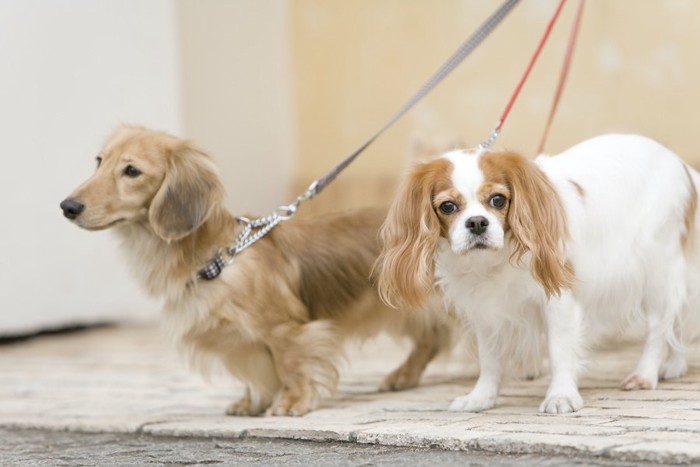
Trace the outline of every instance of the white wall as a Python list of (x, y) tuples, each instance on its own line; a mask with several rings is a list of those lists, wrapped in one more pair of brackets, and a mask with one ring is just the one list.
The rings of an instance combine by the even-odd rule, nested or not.
[(65, 0), (57, 1), (25, 0), (0, 0), (0, 198), (4, 207), (0, 232), (0, 334), (27, 332), (34, 329), (115, 318), (154, 317), (158, 305), (146, 299), (129, 277), (119, 256), (116, 239), (108, 233), (91, 233), (82, 231), (64, 219), (58, 206), (61, 200), (94, 170), (94, 157), (108, 133), (118, 122), (135, 122), (178, 133), (183, 129), (176, 31), (175, 5), (167, 0)]
[(249, 0), (60, 0), (0, 0), (0, 183), (0, 198), (6, 203), (0, 231), (0, 335), (109, 320), (156, 319), (159, 305), (147, 299), (134, 283), (119, 256), (117, 241), (109, 232), (90, 233), (79, 229), (62, 217), (58, 204), (94, 170), (94, 158), (105, 138), (119, 122), (139, 123), (190, 138), (212, 155), (220, 167), (229, 196), (229, 207), (236, 213), (268, 214), (275, 206), (291, 201), (289, 187), (293, 163), (293, 124), (286, 2)]

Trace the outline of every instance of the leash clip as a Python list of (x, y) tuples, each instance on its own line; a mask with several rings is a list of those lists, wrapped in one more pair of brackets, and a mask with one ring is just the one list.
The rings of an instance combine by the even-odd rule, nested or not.
[(300, 201), (298, 200), (293, 203), (288, 205), (279, 206), (279, 207), (275, 209), (274, 214), (279, 220), (283, 221), (291, 219), (295, 215), (299, 205)]
[(478, 148), (482, 151), (486, 151), (492, 149), (492, 148), (500, 133), (500, 126), (497, 126), (492, 132), (487, 140), (483, 142), (479, 143)]

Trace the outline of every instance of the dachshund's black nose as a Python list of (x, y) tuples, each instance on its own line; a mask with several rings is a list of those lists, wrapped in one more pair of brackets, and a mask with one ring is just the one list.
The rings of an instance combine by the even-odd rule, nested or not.
[(63, 211), (64, 216), (69, 219), (75, 219), (85, 210), (85, 205), (78, 201), (73, 199), (67, 199), (61, 202), (60, 206)]
[(474, 216), (467, 219), (466, 224), (466, 228), (474, 234), (479, 235), (486, 231), (489, 224), (489, 220), (482, 216)]

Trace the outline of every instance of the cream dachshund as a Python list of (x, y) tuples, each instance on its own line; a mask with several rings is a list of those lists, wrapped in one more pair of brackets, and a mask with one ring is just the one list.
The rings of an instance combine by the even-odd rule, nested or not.
[(224, 188), (214, 165), (207, 155), (187, 141), (159, 132), (135, 126), (123, 126), (114, 133), (98, 156), (96, 172), (60, 204), (65, 216), (78, 226), (90, 230), (113, 229), (122, 240), (124, 251), (134, 275), (151, 295), (164, 298), (164, 310), (169, 330), (195, 366), (202, 368), (213, 359), (220, 361), (230, 374), (247, 384), (243, 398), (229, 405), (226, 412), (231, 415), (302, 415), (319, 406), (322, 397), (334, 392), (339, 376), (337, 365), (345, 338), (373, 336), (383, 330), (412, 339), (414, 347), (405, 362), (383, 381), (381, 390), (399, 390), (416, 386), (427, 364), (451, 343), (449, 318), (440, 299), (415, 312), (393, 310), (382, 303), (370, 276), (380, 250), (377, 234), (386, 212), (370, 209), (303, 220), (295, 219), (280, 224), (256, 244), (237, 255), (232, 265), (220, 268), (220, 275), (205, 281), (201, 273), (221, 249), (233, 244), (242, 227), (224, 206)]

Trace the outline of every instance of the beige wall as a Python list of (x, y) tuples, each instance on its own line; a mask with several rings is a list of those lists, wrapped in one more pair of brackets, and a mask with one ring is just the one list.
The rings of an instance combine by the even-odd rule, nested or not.
[[(286, 202), (370, 136), (405, 102), (485, 18), (500, 4), (500, 0), (442, 0), (435, 2), (416, 0), (177, 0), (182, 64), (184, 133), (215, 155), (229, 191), (229, 206), (236, 212), (266, 213), (273, 207)], [(700, 2), (689, 0), (588, 0), (571, 74), (546, 150), (555, 153), (589, 136), (612, 131), (639, 132), (658, 139), (692, 162), (700, 161), (692, 130), (700, 100), (694, 89), (700, 78), (700, 61), (695, 59), (695, 46), (700, 43)], [(457, 141), (472, 146), (486, 138), (515, 87), (558, 1), (554, 0), (523, 0), (488, 40), (439, 87), (366, 152), (330, 189), (301, 212), (313, 212), (367, 204), (389, 197), (407, 160), (429, 147), (446, 147)], [(554, 90), (577, 1), (570, 0), (565, 9), (498, 142), (531, 155), (538, 145)]]
[(292, 109), (290, 58), (287, 29), (288, 3), (279, 1), (241, 0), (177, 0), (181, 60), (184, 136), (193, 139), (213, 156), (221, 170), (228, 193), (228, 206), (236, 212), (266, 213), (285, 201), (290, 192), (290, 176), (294, 162), (294, 117)]
[[(0, 2), (0, 127), (4, 132), (0, 190), (14, 210), (5, 216), (0, 245), (0, 332), (153, 313), (157, 307), (140, 295), (121, 262), (115, 240), (107, 233), (88, 233), (64, 221), (58, 208), (59, 201), (93, 170), (92, 158), (113, 126), (122, 120), (169, 130), (193, 139), (211, 153), (221, 167), (233, 212), (267, 214), (333, 166), (383, 124), (501, 2), (492, 0), (160, 0), (62, 1), (8, 0)], [(547, 149), (556, 152), (586, 137), (609, 131), (637, 131), (661, 140), (688, 160), (700, 164), (695, 126), (700, 112), (700, 59), (700, 0), (589, 0), (570, 80)], [(421, 150), (415, 141), (439, 146), (458, 139), (473, 146), (487, 136), (519, 79), (557, 0), (523, 0), (499, 29), (458, 70), (365, 153), (329, 190), (301, 210), (303, 214), (366, 204), (387, 203), (408, 159)], [(499, 143), (532, 154), (538, 142), (551, 100), (576, 2), (572, 0), (567, 6), (549, 44), (506, 125)]]
[[(299, 189), (341, 159), (383, 124), (483, 20), (502, 2), (471, 0), (412, 1), (400, 0), (296, 0), (290, 3), (297, 124), (297, 185)], [(684, 0), (588, 0), (569, 81), (545, 152), (557, 152), (589, 136), (615, 131), (644, 133), (663, 142), (691, 162), (700, 162), (695, 126), (700, 112), (700, 61), (697, 48), (700, 44), (700, 1)], [(554, 0), (525, 0), (461, 67), (376, 144), (316, 202), (315, 210), (333, 209), (347, 205), (371, 204), (377, 196), (389, 193), (418, 140), (439, 146), (458, 139), (471, 147), (486, 138), (510, 96), (558, 2)], [(531, 155), (536, 150), (554, 90), (577, 2), (569, 1), (499, 140), (499, 144)]]

